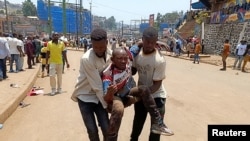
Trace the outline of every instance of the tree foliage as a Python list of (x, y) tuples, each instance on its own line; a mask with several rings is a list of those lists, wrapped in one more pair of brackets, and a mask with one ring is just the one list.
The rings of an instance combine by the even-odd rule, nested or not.
[(198, 13), (199, 14), (194, 17), (196, 22), (196, 23), (201, 24), (201, 23), (206, 21), (206, 19), (209, 15), (209, 13), (205, 11), (202, 11)]
[(116, 21), (114, 17), (115, 16), (111, 16), (111, 17), (105, 20), (104, 24), (107, 29), (111, 30), (115, 30), (117, 28), (116, 25)]
[(30, 1), (32, 0), (25, 0), (22, 4), (23, 8), (22, 6), (23, 15), (26, 16), (36, 16), (37, 15), (37, 11), (35, 5)]

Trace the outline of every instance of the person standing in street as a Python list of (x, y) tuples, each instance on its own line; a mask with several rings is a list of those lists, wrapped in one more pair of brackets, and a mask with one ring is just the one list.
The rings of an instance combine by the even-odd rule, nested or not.
[(242, 72), (246, 72), (245, 67), (248, 61), (249, 63), (250, 59), (250, 44), (248, 44), (245, 52), (243, 56), (244, 56), (244, 60), (242, 68)]
[(2, 38), (2, 33), (0, 33), (0, 81), (2, 81), (2, 80), (7, 78), (6, 65), (6, 59), (9, 58), (10, 58), (10, 53), (9, 46), (7, 41), (3, 36)]
[[(62, 93), (62, 75), (63, 61), (62, 56), (63, 56), (66, 62), (68, 68), (70, 67), (66, 54), (64, 51), (65, 47), (64, 43), (61, 41), (59, 41), (59, 34), (55, 32), (55, 33), (52, 34), (52, 40), (48, 42), (47, 46), (46, 63), (47, 67), (46, 67), (48, 70), (48, 59), (49, 61), (49, 74), (50, 76), (51, 96), (55, 95), (57, 93)], [(57, 76), (57, 82), (56, 79), (56, 74)], [(56, 88), (57, 86), (57, 90)]]
[[(153, 97), (157, 107), (163, 119), (164, 119), (165, 109), (165, 104), (167, 96), (167, 95), (166, 91), (162, 82), (165, 79), (166, 63), (165, 59), (160, 52), (160, 51), (155, 48), (156, 47), (156, 43), (158, 39), (158, 31), (152, 27), (150, 27), (144, 30), (142, 39), (143, 43), (142, 47), (139, 53), (135, 58), (133, 64), (133, 69), (138, 71), (138, 86), (146, 86), (149, 88), (150, 92)], [(132, 131), (130, 138), (130, 141), (138, 141), (140, 135), (147, 117), (148, 112), (142, 101), (140, 101), (136, 103), (135, 102), (134, 107), (135, 114), (134, 117)], [(152, 132), (152, 127), (153, 123), (151, 120), (151, 131), (149, 137), (149, 141), (160, 141), (160, 134), (155, 134), (157, 133)]]
[(23, 67), (25, 54), (24, 51), (25, 53), (24, 49), (23, 36), (24, 35), (19, 34), (21, 35), (18, 35), (17, 46), (20, 47), (21, 50), (20, 51), (19, 66), (19, 71), (24, 71)]
[(237, 62), (238, 64), (237, 69), (240, 70), (241, 68), (241, 66), (244, 56), (243, 56), (245, 52), (247, 45), (246, 44), (247, 42), (243, 40), (242, 41), (241, 39), (240, 44), (237, 45), (235, 55), (236, 55), (235, 60), (233, 67), (233, 69), (236, 69)]
[[(7, 40), (9, 45), (11, 57), (10, 62), (10, 69), (9, 71), (10, 73), (17, 72), (15, 73), (19, 72), (19, 62), (20, 58), (21, 50), (20, 46), (17, 45), (18, 40), (17, 38), (17, 34), (15, 33), (14, 32), (12, 36), (14, 37), (7, 37)], [(13, 65), (15, 61), (15, 70), (14, 72)]]
[[(92, 48), (86, 51), (83, 55), (80, 61), (80, 66), (79, 75), (76, 82), (75, 89), (71, 97), (73, 101), (77, 102), (81, 113), (84, 124), (87, 129), (88, 135), (90, 141), (100, 141), (97, 125), (101, 127), (103, 137), (103, 141), (106, 141), (109, 122), (108, 112), (106, 111), (107, 105), (104, 99), (104, 94), (103, 90), (101, 77), (100, 75), (103, 70), (111, 63), (111, 57), (112, 51), (107, 48), (108, 43), (107, 36), (107, 32), (102, 29), (98, 28), (91, 31), (91, 36)], [(95, 122), (98, 121), (98, 123)]]
[(230, 46), (229, 41), (227, 38), (224, 43), (224, 47), (223, 48), (221, 56), (222, 54), (222, 58), (223, 68), (219, 69), (222, 71), (226, 71), (226, 60), (230, 53)]
[(200, 56), (199, 58), (199, 56), (201, 49), (201, 45), (199, 40), (196, 40), (197, 43), (196, 43), (194, 51), (194, 59), (193, 63), (195, 64), (196, 60), (199, 65)]
[(32, 64), (32, 59), (34, 58), (35, 54), (35, 48), (32, 42), (32, 38), (33, 37), (29, 36), (28, 35), (27, 40), (25, 44), (25, 52), (27, 56), (27, 59), (28, 69), (33, 69)]

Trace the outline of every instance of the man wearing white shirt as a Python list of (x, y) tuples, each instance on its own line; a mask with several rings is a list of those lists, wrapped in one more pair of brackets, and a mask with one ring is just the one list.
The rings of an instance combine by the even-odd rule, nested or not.
[(19, 65), (18, 69), (19, 67), (19, 71), (24, 71), (23, 67), (24, 59), (25, 54), (24, 53), (25, 51), (24, 50), (23, 35), (20, 34), (19, 36), (18, 34), (17, 47), (20, 47), (21, 51), (20, 54), (19, 63), (18, 67)]
[(10, 53), (9, 48), (7, 41), (3, 36), (2, 38), (2, 33), (0, 33), (0, 81), (2, 81), (2, 80), (7, 78), (6, 71), (6, 58), (9, 58), (10, 57)]
[(243, 60), (244, 56), (243, 56), (246, 50), (247, 45), (246, 44), (247, 42), (243, 40), (242, 40), (241, 39), (240, 44), (237, 45), (236, 50), (236, 56), (235, 61), (233, 67), (233, 69), (236, 69), (237, 62), (238, 64), (237, 69), (241, 70), (239, 69), (241, 69), (241, 64)]
[[(10, 62), (10, 68), (9, 72), (18, 72), (19, 71), (18, 64), (19, 66), (19, 61), (20, 57), (21, 49), (18, 45), (17, 47), (17, 43), (18, 39), (17, 38), (16, 39), (17, 35), (16, 33), (13, 33), (13, 38), (9, 37), (7, 37), (7, 40), (9, 45), (11, 57)], [(16, 69), (15, 67), (16, 70), (14, 71), (13, 68), (13, 64), (15, 60)]]

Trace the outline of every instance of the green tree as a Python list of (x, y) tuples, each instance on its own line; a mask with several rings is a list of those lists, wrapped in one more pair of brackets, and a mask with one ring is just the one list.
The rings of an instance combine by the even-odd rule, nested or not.
[(22, 6), (23, 15), (26, 16), (36, 16), (37, 15), (37, 11), (35, 5), (30, 1), (32, 0), (25, 0), (22, 4), (23, 8)]
[(106, 28), (110, 30), (114, 30), (117, 29), (116, 25), (116, 21), (114, 17), (115, 16), (112, 16), (106, 20), (105, 23)]
[(154, 24), (157, 29), (159, 29), (160, 24), (163, 22), (162, 19), (163, 16), (159, 13), (157, 13), (156, 21), (155, 24)]

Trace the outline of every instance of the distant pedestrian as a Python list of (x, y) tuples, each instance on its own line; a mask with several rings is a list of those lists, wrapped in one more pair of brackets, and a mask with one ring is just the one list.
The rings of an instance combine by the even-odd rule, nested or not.
[(229, 41), (227, 38), (224, 43), (224, 47), (223, 48), (221, 56), (222, 55), (223, 68), (219, 69), (222, 71), (225, 71), (226, 69), (226, 60), (230, 53), (230, 48), (231, 44), (230, 46)]
[(113, 38), (111, 44), (111, 48), (113, 51), (116, 47), (117, 42), (116, 38)]
[(238, 64), (237, 69), (241, 70), (239, 69), (241, 69), (241, 64), (243, 60), (244, 56), (243, 56), (246, 50), (247, 46), (246, 41), (243, 40), (239, 42), (241, 43), (237, 45), (235, 53), (236, 57), (235, 56), (235, 61), (233, 67), (233, 69), (236, 69), (237, 62)]
[(191, 51), (192, 47), (192, 43), (189, 39), (188, 42), (186, 46), (187, 54), (187, 56), (188, 58)]
[(35, 54), (35, 48), (32, 42), (32, 38), (33, 37), (29, 36), (28, 35), (27, 40), (25, 44), (25, 52), (27, 55), (27, 59), (28, 69), (33, 69), (32, 64), (32, 59), (34, 58)]
[[(68, 68), (70, 67), (67, 58), (65, 51), (64, 53), (65, 46), (64, 42), (60, 41), (59, 40), (59, 34), (57, 33), (53, 33), (52, 37), (52, 41), (49, 41), (47, 45), (46, 64), (50, 63), (49, 64), (49, 71), (50, 79), (51, 93), (50, 93), (52, 96), (56, 94), (57, 93), (62, 93), (62, 77), (63, 61), (62, 56), (63, 56), (66, 62)], [(56, 79), (56, 74), (57, 76), (57, 82)], [(49, 63), (48, 61), (49, 58)], [(57, 86), (57, 90), (56, 88)], [(48, 69), (48, 66), (47, 67)]]
[(23, 35), (19, 34), (21, 35), (18, 35), (18, 37), (17, 46), (20, 47), (21, 50), (20, 51), (19, 66), (19, 71), (24, 71), (23, 67), (25, 54), (24, 46), (23, 39)]
[(42, 68), (41, 72), (42, 74), (41, 75), (42, 79), (45, 75), (44, 71), (45, 73), (45, 68), (47, 71), (46, 70), (47, 74), (48, 77), (49, 75), (49, 59), (48, 62), (48, 67), (46, 67), (46, 56), (48, 49), (47, 48), (47, 44), (45, 41), (41, 50), (40, 56), (39, 57), (40, 61), (42, 64)]
[[(18, 39), (17, 40), (17, 35), (18, 34), (14, 33), (13, 32), (12, 37), (7, 37), (7, 40), (9, 45), (11, 57), (10, 62), (10, 68), (9, 72), (11, 73), (13, 72), (17, 72), (15, 73), (19, 72), (19, 65), (21, 50), (20, 46), (17, 45)], [(13, 65), (15, 61), (15, 70), (13, 69)]]
[(7, 78), (6, 67), (6, 59), (10, 58), (10, 52), (8, 43), (6, 39), (7, 38), (2, 37), (2, 33), (0, 33), (0, 81), (2, 81), (2, 80)]
[(201, 50), (201, 45), (199, 40), (196, 40), (196, 43), (194, 51), (194, 59), (193, 63), (196, 63), (196, 60), (199, 65), (200, 57), (199, 55)]
[(249, 45), (248, 43), (247, 48), (244, 54), (244, 60), (242, 68), (242, 72), (246, 72), (245, 67), (248, 61), (249, 63), (250, 59), (250, 43)]

